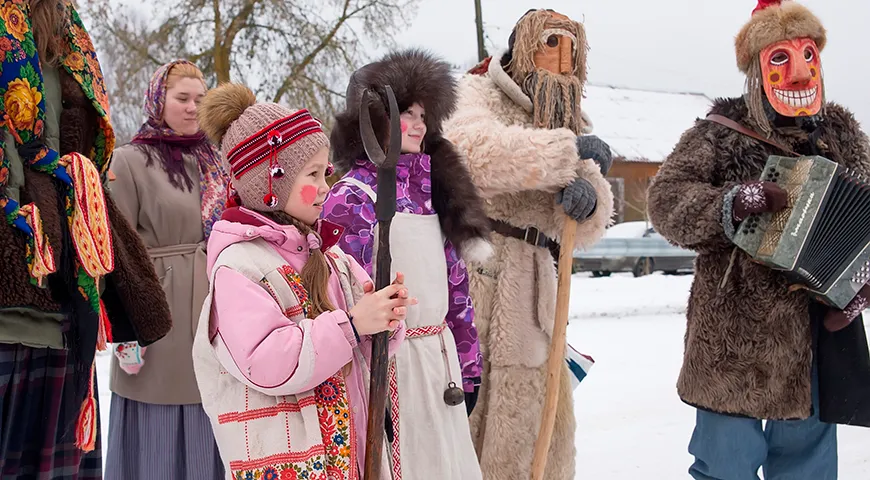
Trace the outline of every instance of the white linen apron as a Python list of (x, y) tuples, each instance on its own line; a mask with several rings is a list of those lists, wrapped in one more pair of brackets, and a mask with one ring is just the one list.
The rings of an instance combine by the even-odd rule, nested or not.
[[(418, 299), (418, 305), (409, 307), (406, 320), (406, 338), (390, 364), (388, 398), (395, 435), (390, 452), (393, 480), (482, 480), (478, 459), (473, 446), (465, 405), (450, 406), (444, 402), (444, 393), (450, 382), (462, 389), (462, 378), (454, 337), (445, 323), (449, 302), (447, 267), (443, 238), (437, 214), (421, 215), (397, 212), (391, 224), (390, 249), (392, 259), (391, 278), (398, 272), (403, 272), (410, 295)], [(378, 197), (371, 187), (353, 178), (343, 178), (341, 182), (355, 185), (368, 195), (373, 203)], [(377, 256), (377, 226), (371, 238), (375, 239), (373, 258), (373, 278)]]

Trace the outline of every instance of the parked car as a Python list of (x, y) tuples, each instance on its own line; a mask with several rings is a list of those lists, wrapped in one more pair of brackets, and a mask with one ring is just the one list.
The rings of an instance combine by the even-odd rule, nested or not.
[(671, 245), (645, 221), (620, 223), (609, 228), (602, 239), (588, 251), (574, 251), (574, 272), (591, 272), (594, 277), (603, 277), (615, 272), (630, 272), (636, 277), (647, 275), (660, 270), (666, 274), (692, 273), (694, 260), (696, 253)]

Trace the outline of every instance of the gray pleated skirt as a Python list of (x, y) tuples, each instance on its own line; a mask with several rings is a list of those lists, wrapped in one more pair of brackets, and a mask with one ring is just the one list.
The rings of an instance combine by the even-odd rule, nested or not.
[(104, 480), (205, 480), (226, 478), (220, 456), (209, 420), (201, 405), (162, 405), (142, 403), (112, 394), (109, 429), (104, 476)]

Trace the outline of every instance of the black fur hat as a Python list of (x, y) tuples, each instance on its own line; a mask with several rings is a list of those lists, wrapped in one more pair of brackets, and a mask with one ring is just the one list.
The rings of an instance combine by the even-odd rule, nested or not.
[(336, 120), (331, 137), (333, 152), (333, 162), (339, 171), (347, 171), (356, 159), (367, 158), (360, 139), (358, 117), (363, 92), (367, 89), (377, 92), (377, 96), (369, 95), (366, 102), (372, 114), (372, 122), (378, 139), (382, 146), (387, 144), (388, 128), (387, 104), (384, 85), (390, 85), (396, 97), (400, 113), (416, 102), (424, 106), (427, 131), (423, 147), (427, 147), (432, 136), (440, 136), (442, 123), (452, 114), (456, 106), (456, 80), (452, 74), (450, 65), (421, 50), (413, 49), (388, 54), (383, 59), (360, 68), (352, 74), (346, 93), (347, 103), (346, 110), (336, 115)]
[[(457, 83), (449, 64), (422, 50), (412, 49), (391, 53), (378, 61), (364, 66), (352, 74), (347, 89), (347, 103), (345, 111), (338, 113), (330, 136), (333, 163), (340, 174), (352, 169), (355, 160), (367, 158), (360, 136), (359, 114), (361, 103), (369, 108), (375, 133), (381, 145), (385, 147), (388, 143), (389, 120), (384, 85), (389, 85), (395, 94), (400, 113), (416, 102), (424, 106), (427, 131), (423, 141), (423, 152), (431, 157), (431, 172), (433, 204), (445, 235), (461, 253), (467, 241), (478, 238), (487, 239), (489, 232), (489, 225), (481, 199), (464, 162), (454, 145), (442, 137), (442, 124), (455, 111), (457, 100)], [(371, 92), (362, 98), (367, 89)]]

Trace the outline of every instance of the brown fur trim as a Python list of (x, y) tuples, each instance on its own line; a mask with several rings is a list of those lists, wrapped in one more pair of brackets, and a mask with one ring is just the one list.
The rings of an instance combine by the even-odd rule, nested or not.
[(425, 107), (425, 121), (427, 129), (424, 145), (428, 145), (430, 137), (440, 135), (442, 123), (452, 114), (456, 107), (456, 90), (457, 82), (453, 75), (449, 64), (422, 50), (413, 49), (389, 54), (380, 60), (365, 66), (353, 73), (347, 88), (347, 109), (336, 116), (336, 125), (331, 136), (331, 144), (333, 148), (333, 162), (342, 173), (348, 171), (356, 159), (366, 158), (359, 136), (358, 116), (363, 90), (375, 90), (378, 94), (367, 99), (366, 104), (370, 106), (377, 137), (383, 146), (387, 144), (387, 102), (383, 86), (389, 85), (395, 94), (400, 113), (417, 101)]
[(84, 93), (78, 82), (64, 69), (59, 69), (59, 74), (63, 106), (60, 116), (60, 156), (75, 152), (80, 152), (89, 158), (93, 150), (99, 123), (99, 116), (94, 107), (92, 102)]
[(428, 138), (427, 148), (431, 157), (431, 171), (433, 207), (438, 214), (442, 230), (460, 254), (466, 242), (475, 238), (488, 238), (490, 230), (489, 222), (477, 189), (473, 183), (467, 167), (454, 145), (439, 135)]
[[(0, 288), (0, 308), (15, 307), (27, 307), (46, 312), (56, 313), (61, 311), (61, 306), (54, 301), (48, 288), (40, 288), (32, 285), (26, 263), (26, 238), (23, 233), (4, 222), (0, 227), (0, 276), (3, 280), (3, 288)], [(24, 168), (25, 182), (21, 190), (21, 204), (34, 203), (39, 209), (43, 224), (44, 232), (54, 252), (55, 261), (62, 257), (62, 233), (57, 190), (53, 180), (49, 175)]]
[(107, 191), (105, 197), (111, 228), (115, 260), (115, 270), (105, 277), (106, 287), (102, 297), (112, 326), (113, 342), (119, 343), (137, 340), (141, 346), (146, 346), (155, 342), (165, 336), (172, 327), (172, 321), (167, 300), (147, 251), (141, 239), (122, 214)]
[[(333, 149), (331, 158), (339, 173), (345, 173), (352, 168), (355, 160), (367, 158), (360, 136), (359, 109), (362, 102), (369, 108), (375, 133), (382, 146), (387, 144), (389, 125), (383, 86), (389, 84), (395, 93), (400, 112), (415, 102), (424, 105), (427, 131), (424, 141), (424, 153), (430, 154), (432, 166), (433, 203), (445, 235), (460, 251), (464, 242), (472, 238), (488, 236), (489, 230), (481, 199), (459, 154), (453, 145), (441, 136), (442, 122), (452, 114), (456, 106), (456, 81), (452, 75), (448, 64), (421, 50), (410, 50), (389, 54), (384, 59), (361, 68), (352, 75), (347, 91), (347, 109), (336, 115), (330, 139)], [(372, 93), (361, 102), (361, 94), (367, 88), (379, 93)]]
[(744, 74), (748, 72), (752, 59), (757, 57), (764, 48), (776, 42), (806, 37), (812, 38), (816, 43), (820, 52), (824, 49), (826, 42), (826, 31), (821, 22), (809, 9), (793, 1), (788, 0), (783, 2), (780, 6), (771, 6), (754, 14), (750, 20), (741, 30), (735, 38), (735, 47), (738, 67)]

